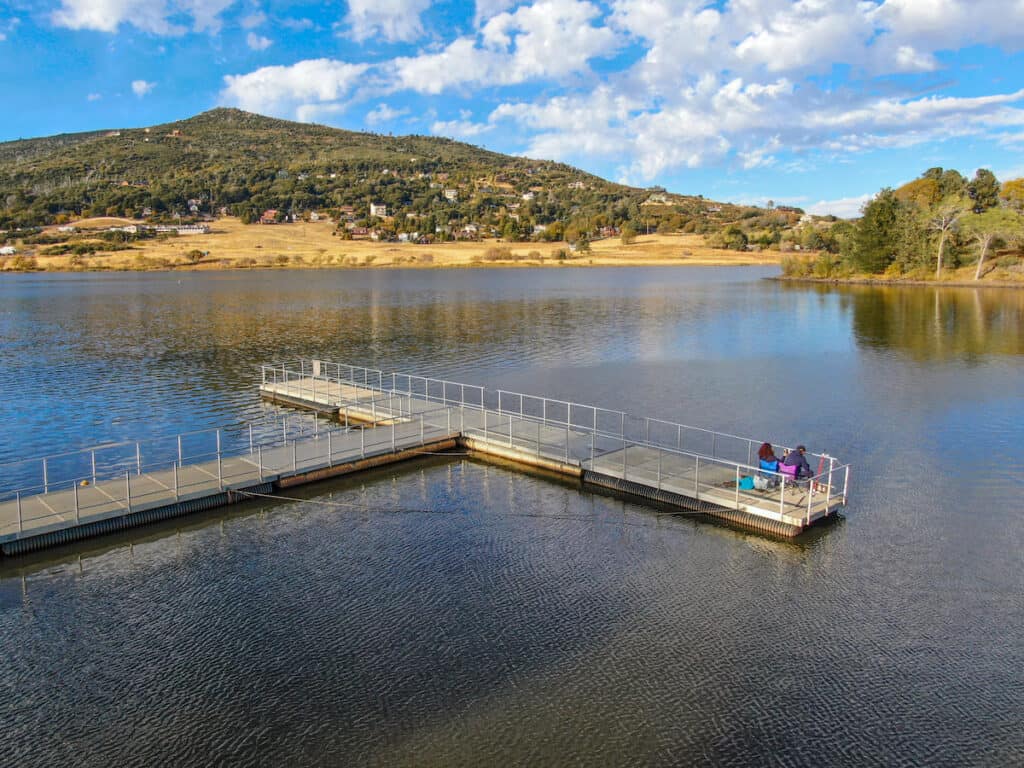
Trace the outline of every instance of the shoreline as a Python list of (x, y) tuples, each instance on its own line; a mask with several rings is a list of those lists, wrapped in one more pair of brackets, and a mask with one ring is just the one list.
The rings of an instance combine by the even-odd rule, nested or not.
[(764, 279), (788, 283), (803, 283), (834, 286), (854, 285), (859, 286), (907, 287), (964, 288), (1009, 288), (1020, 289), (1024, 288), (1024, 280), (999, 281), (987, 280), (970, 281), (961, 280), (939, 281), (930, 280), (881, 278), (875, 279), (863, 277), (849, 278), (833, 278), (791, 277), (780, 275)]
[[(139, 267), (126, 265), (93, 267), (42, 266), (30, 269), (0, 269), (0, 276), (11, 274), (73, 274), (134, 273), (229, 272), (256, 271), (264, 272), (287, 271), (344, 271), (437, 270), (464, 270), (483, 269), (512, 270), (519, 269), (600, 268), (605, 267), (619, 269), (658, 267), (684, 268), (691, 267), (763, 267), (778, 266), (777, 262), (763, 261), (718, 261), (695, 259), (616, 261), (580, 259), (554, 261), (466, 263), (435, 264), (419, 263), (347, 265), (341, 264), (295, 264), (279, 265), (259, 264), (255, 265), (191, 264)], [(763, 279), (782, 279), (777, 276)]]

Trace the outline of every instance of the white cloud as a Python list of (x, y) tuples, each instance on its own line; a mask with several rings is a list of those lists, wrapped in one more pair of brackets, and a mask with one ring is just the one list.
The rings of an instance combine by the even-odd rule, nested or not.
[(894, 37), (909, 44), (932, 50), (953, 50), (972, 44), (1002, 45), (1012, 50), (1024, 49), (1024, 35), (1020, 34), (1024, 22), (1024, 4), (1016, 0), (888, 0), (870, 13), (872, 20)]
[(181, 35), (188, 29), (170, 19), (183, 15), (192, 18), (192, 29), (197, 32), (218, 32), (221, 25), (220, 14), (233, 4), (235, 0), (61, 0), (61, 7), (52, 13), (51, 20), (55, 25), (77, 30), (85, 29), (114, 32), (125, 22), (143, 31), (161, 35)]
[(265, 50), (273, 44), (272, 40), (266, 37), (257, 34), (253, 32), (249, 32), (246, 37), (246, 42), (249, 48), (256, 51), (261, 51)]
[(134, 94), (138, 97), (143, 97), (150, 93), (156, 86), (156, 82), (150, 82), (140, 79), (132, 81), (131, 88)]
[(313, 21), (307, 18), (286, 18), (279, 21), (281, 25), (293, 31), (300, 31), (314, 28), (315, 25)]
[(477, 123), (470, 120), (462, 119), (463, 120), (441, 121), (435, 121), (431, 126), (431, 133), (440, 136), (465, 139), (475, 137), (492, 130), (494, 126), (484, 123)]
[(613, 30), (592, 24), (601, 15), (598, 6), (579, 0), (540, 0), (534, 4), (520, 7), (511, 13), (501, 13), (487, 21), (478, 38), (468, 37), (457, 38), (440, 52), (394, 60), (398, 87), (436, 95), (449, 88), (467, 84), (490, 85), (507, 85), (542, 79), (560, 80), (589, 70), (588, 63), (591, 59), (610, 54), (620, 43)]
[(856, 218), (860, 216), (863, 206), (873, 198), (871, 193), (857, 196), (828, 201), (824, 200), (819, 201), (807, 207), (806, 211), (814, 215), (832, 215), (842, 218)]
[(87, 101), (92, 102), (100, 100), (102, 98), (102, 94), (98, 93), (89, 93), (87, 96)]
[(310, 120), (317, 115), (340, 111), (344, 106), (341, 100), (348, 96), (368, 68), (366, 64), (352, 64), (332, 59), (315, 59), (302, 61), (290, 66), (267, 66), (246, 74), (224, 76), (225, 87), (221, 93), (221, 101), (253, 112)]
[(478, 28), (488, 20), (498, 14), (516, 6), (519, 0), (476, 0), (475, 4), (474, 27)]
[(392, 121), (409, 113), (409, 109), (394, 109), (390, 107), (385, 103), (380, 103), (372, 110), (365, 115), (364, 122), (369, 126), (374, 126)]
[(405, 41), (414, 41), (422, 35), (423, 31), (420, 15), (430, 7), (430, 0), (349, 0), (349, 12), (345, 19), (350, 26), (353, 39), (360, 41), (379, 36), (390, 42)]
[(170, 11), (163, 0), (62, 0), (61, 8), (52, 14), (52, 20), (55, 25), (74, 29), (88, 29), (109, 32), (115, 32), (121, 24), (127, 22), (141, 30), (158, 34), (184, 34), (185, 28), (167, 21)]
[(242, 18), (240, 22), (241, 27), (248, 30), (257, 28), (266, 23), (267, 17), (265, 13), (259, 10)]

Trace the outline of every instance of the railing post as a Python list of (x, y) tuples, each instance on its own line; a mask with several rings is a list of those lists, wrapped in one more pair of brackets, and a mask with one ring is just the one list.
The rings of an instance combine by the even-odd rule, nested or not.
[(136, 441), (136, 457), (137, 471), (137, 475), (141, 475), (141, 452), (140, 443)]
[(425, 443), (424, 436), (424, 416), (421, 412), (420, 417), (420, 444), (422, 447)]
[(327, 433), (328, 441), (328, 465), (333, 467), (333, 450), (332, 439), (333, 431), (329, 430)]
[(173, 476), (173, 487), (175, 502), (179, 501), (179, 480), (178, 465), (176, 462), (172, 464)]
[(263, 465), (263, 449), (261, 444), (257, 449), (258, 461), (258, 466), (259, 478), (262, 482), (264, 476)]
[(739, 497), (740, 475), (740, 469), (739, 465), (736, 465), (735, 470), (735, 506), (738, 510), (739, 506)]
[(16, 491), (16, 501), (18, 521), (19, 533), (23, 532), (23, 518), (22, 505), (20, 491)]
[(811, 511), (813, 495), (812, 489), (810, 485), (808, 486), (807, 501), (807, 511), (805, 523), (806, 525), (810, 524)]
[(623, 438), (623, 480), (627, 480), (628, 468), (628, 446), (625, 440)]
[(362, 458), (365, 458), (365, 429), (359, 429), (360, 435), (360, 454)]
[(126, 492), (127, 504), (129, 515), (131, 512), (131, 500), (130, 477), (130, 472), (126, 470), (125, 476), (126, 484)]
[(446, 407), (447, 430), (447, 434), (450, 435), (451, 433), (451, 409), (448, 407)]
[(513, 439), (512, 435), (513, 431), (513, 418), (511, 414), (509, 416), (509, 447), (513, 447)]
[(73, 485), (74, 495), (74, 501), (75, 519), (76, 525), (80, 520), (79, 495), (78, 490), (78, 483), (74, 481)]
[(658, 464), (657, 487), (660, 492), (662, 486), (662, 451), (660, 447), (658, 449)]
[[(178, 460), (179, 466), (183, 462), (182, 448), (182, 438), (180, 434), (177, 437), (177, 450)], [(94, 472), (95, 475), (95, 469)]]
[(221, 455), (221, 430), (217, 428), (216, 433), (216, 450), (218, 457)]
[(828, 477), (828, 481), (826, 485), (826, 515), (828, 515), (829, 511), (831, 491), (831, 486), (833, 481), (834, 461), (830, 456), (830, 464)]
[(217, 457), (218, 484), (220, 490), (223, 490), (224, 487), (222, 471), (222, 457), (220, 452), (218, 452)]
[(567, 422), (565, 432), (565, 463), (568, 464), (569, 458), (569, 442), (570, 438), (569, 436), (570, 432), (568, 423)]
[(48, 493), (48, 463), (46, 458), (43, 458), (42, 461), (43, 482), (44, 488), (44, 494)]
[(780, 508), (779, 512), (780, 516), (780, 520), (784, 515), (784, 498), (786, 482), (786, 476), (781, 474), (780, 495)]
[(483, 438), (486, 443), (487, 440), (488, 416), (488, 412), (485, 408), (483, 411)]
[(843, 505), (845, 506), (847, 502), (847, 496), (850, 468), (848, 464), (845, 471), (843, 494)]
[(537, 456), (540, 457), (541, 455), (541, 430), (542, 426), (540, 422), (537, 425)]
[(391, 429), (391, 445), (393, 454), (397, 450), (396, 443), (396, 423), (392, 420)]
[(699, 460), (700, 458), (698, 454), (695, 461), (695, 500), (699, 502)]
[(712, 433), (712, 457), (715, 458), (717, 457), (716, 451), (717, 439), (717, 433)]
[(297, 473), (297, 442), (294, 440), (292, 444), (293, 448), (292, 454), (293, 462), (293, 473)]
[(91, 450), (91, 456), (92, 484), (95, 485), (96, 483), (96, 467), (95, 450)]
[(250, 451), (250, 455), (254, 452), (253, 444), (253, 427), (250, 422), (248, 425), (248, 434)]
[(596, 432), (592, 432), (591, 438), (591, 452), (590, 467), (592, 471), (594, 470), (595, 458)]
[(650, 442), (650, 419), (645, 417), (645, 442), (649, 444)]

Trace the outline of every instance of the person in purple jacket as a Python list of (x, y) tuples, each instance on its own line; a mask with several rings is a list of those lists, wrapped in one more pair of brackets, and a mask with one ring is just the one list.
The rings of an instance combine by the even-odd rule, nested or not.
[(805, 457), (806, 449), (805, 445), (799, 445), (796, 449), (787, 453), (782, 462), (785, 466), (796, 467), (795, 479), (804, 479), (812, 477), (812, 471)]

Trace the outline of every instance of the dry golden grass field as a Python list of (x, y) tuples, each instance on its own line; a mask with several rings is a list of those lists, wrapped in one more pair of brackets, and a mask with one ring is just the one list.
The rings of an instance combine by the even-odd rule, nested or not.
[[(47, 270), (283, 268), (406, 267), (436, 268), (482, 266), (695, 265), (742, 265), (779, 263), (778, 252), (739, 252), (709, 249), (700, 235), (640, 235), (633, 244), (623, 245), (618, 237), (594, 242), (589, 253), (569, 253), (567, 258), (558, 258), (559, 251), (568, 251), (566, 243), (506, 243), (494, 240), (423, 245), (339, 239), (334, 233), (334, 225), (326, 221), (275, 225), (243, 225), (235, 218), (223, 218), (213, 223), (209, 235), (186, 235), (134, 242), (131, 249), (78, 257), (40, 255), (44, 247), (19, 246), (19, 256), (36, 258), (38, 268)], [(80, 232), (97, 231), (134, 222), (120, 219), (102, 218), (74, 222)], [(188, 253), (201, 250), (204, 256), (195, 264)]]

